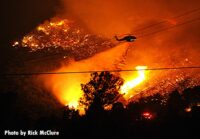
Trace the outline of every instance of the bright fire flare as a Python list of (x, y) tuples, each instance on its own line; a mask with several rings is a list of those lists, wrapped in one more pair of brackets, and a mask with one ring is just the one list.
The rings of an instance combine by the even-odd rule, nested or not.
[(68, 108), (72, 108), (77, 109), (78, 105), (78, 101), (74, 100), (75, 101), (72, 101), (65, 105), (68, 106), (70, 107)]
[(125, 82), (125, 83), (121, 88), (120, 92), (123, 94), (125, 94), (125, 95), (129, 93), (129, 91), (144, 81), (146, 77), (146, 75), (145, 77), (146, 73), (145, 69), (147, 69), (147, 66), (138, 66), (134, 69), (139, 70), (137, 71), (138, 73), (138, 77), (136, 78), (134, 78), (130, 80)]

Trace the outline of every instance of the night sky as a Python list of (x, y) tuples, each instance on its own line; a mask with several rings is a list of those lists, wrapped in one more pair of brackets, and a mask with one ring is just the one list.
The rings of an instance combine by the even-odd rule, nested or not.
[(1, 13), (0, 11), (1, 27), (0, 31), (1, 33), (1, 43), (9, 41), (27, 33), (37, 25), (43, 21), (53, 16), (54, 15), (59, 4), (58, 0), (27, 0), (2, 0), (0, 3), (1, 9), (0, 7)]
[(19, 38), (23, 36), (29, 32), (36, 26), (45, 20), (46, 20), (54, 16), (59, 8), (59, 1), (57, 0), (28, 0), (1, 0), (0, 3), (0, 17), (1, 21), (0, 26), (0, 61), (1, 73), (5, 73), (5, 71), (7, 71), (8, 62), (12, 61), (16, 58), (12, 58), (16, 53), (10, 45), (13, 41), (14, 40)]

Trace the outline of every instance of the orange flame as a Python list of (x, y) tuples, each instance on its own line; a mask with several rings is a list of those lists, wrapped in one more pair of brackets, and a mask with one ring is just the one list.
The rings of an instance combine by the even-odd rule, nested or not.
[(121, 87), (121, 91), (120, 91), (121, 93), (126, 95), (127, 93), (128, 95), (129, 91), (144, 81), (146, 77), (146, 73), (145, 69), (147, 69), (147, 66), (137, 66), (136, 69), (138, 73), (138, 77), (134, 78), (136, 77), (132, 77), (126, 81), (125, 80), (125, 84)]
[[(53, 75), (41, 76), (41, 80), (44, 84), (47, 89), (54, 94), (61, 104), (66, 105), (67, 105), (71, 108), (73, 108), (78, 109), (80, 112), (81, 110), (79, 103), (79, 99), (83, 96), (83, 91), (81, 90), (81, 86), (82, 82), (83, 84), (88, 82), (90, 78), (90, 74), (85, 74), (79, 73), (81, 74), (73, 74), (57, 75)], [(119, 60), (118, 59), (122, 57), (122, 53), (118, 53), (119, 51), (123, 53), (125, 52), (128, 45), (126, 44), (121, 44), (109, 50), (100, 53), (90, 58), (84, 60), (78, 61), (69, 61), (67, 65), (64, 64), (62, 67), (55, 71), (56, 72), (69, 71), (86, 71), (90, 70), (93, 71), (101, 69), (104, 70), (111, 70), (115, 68), (115, 62)]]

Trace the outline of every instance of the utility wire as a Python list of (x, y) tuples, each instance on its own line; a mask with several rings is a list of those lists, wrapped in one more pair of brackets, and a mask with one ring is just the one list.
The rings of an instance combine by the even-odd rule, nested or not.
[(155, 71), (170, 70), (175, 70), (190, 69), (200, 69), (200, 66), (193, 66), (189, 67), (170, 67), (156, 68), (140, 69), (134, 69), (118, 70), (96, 70), (92, 71), (94, 70), (88, 71), (70, 71), (54, 72), (37, 72), (21, 73), (10, 73), (0, 74), (0, 76), (26, 76), (41, 75), (56, 75), (71, 74), (84, 74), (88, 73), (101, 72), (128, 72), (143, 71)]
[(200, 16), (199, 18), (194, 19), (186, 21), (187, 22), (180, 23), (176, 25), (169, 27), (156, 31), (149, 33), (143, 34), (145, 35), (138, 36), (138, 38), (141, 38), (152, 35), (165, 31), (172, 29), (177, 27), (182, 26), (186, 24), (192, 23), (197, 21), (200, 20)]
[[(38, 75), (47, 74), (45, 75), (52, 74), (71, 74), (86, 73), (101, 72), (105, 71), (114, 72), (124, 72), (135, 71), (139, 71), (135, 69), (130, 69), (132, 70), (105, 70), (89, 71), (78, 71), (56, 72), (40, 72), (24, 73), (18, 73), (0, 74), (0, 76), (27, 76)], [(145, 34), (139, 37), (140, 38), (155, 34), (161, 32), (174, 28), (180, 26), (200, 20), (200, 18), (195, 18), (197, 19), (190, 20), (186, 22), (181, 23), (171, 27), (167, 28), (157, 31), (147, 34)], [(184, 69), (200, 69), (200, 66), (195, 66), (197, 67), (183, 67), (161, 68), (157, 68), (141, 69), (142, 70), (167, 70)]]
[[(160, 30), (144, 34), (137, 37), (138, 39), (153, 35), (158, 33), (173, 29), (177, 27), (178, 27), (188, 24), (195, 22), (200, 20), (200, 18), (194, 18), (196, 19), (189, 20), (185, 22), (181, 23), (178, 24), (173, 26), (164, 28), (165, 29), (160, 29)], [(26, 63), (30, 61), (34, 62), (35, 61), (41, 60), (42, 59), (51, 58), (53, 56), (58, 56), (65, 53), (63, 53), (62, 51), (62, 53), (58, 53), (53, 55), (48, 55), (40, 58), (34, 59), (27, 61), (23, 62)]]
[[(155, 27), (162, 24), (167, 23), (169, 22), (166, 20), (162, 20), (164, 21), (161, 21), (157, 23), (146, 26), (135, 30), (132, 32), (137, 32), (146, 30), (150, 28)], [(192, 14), (196, 12), (200, 12), (200, 8), (195, 8), (197, 9), (193, 9), (189, 11), (182, 13), (173, 17), (171, 17), (171, 19), (175, 19), (176, 18), (177, 19), (188, 15)], [(124, 35), (126, 35), (125, 33)]]
[[(187, 21), (187, 23), (183, 23), (175, 25), (171, 27), (165, 28), (158, 31), (150, 32), (152, 33), (147, 33), (143, 35), (140, 35), (136, 38), (141, 38), (155, 34), (160, 33), (158, 32), (163, 32), (163, 31), (172, 29), (176, 27), (184, 25), (198, 20), (200, 19), (196, 19), (194, 20)], [(179, 18), (192, 14), (198, 12), (200, 12), (200, 8), (195, 8), (197, 9), (193, 9), (185, 12), (181, 14), (177, 15), (171, 18), (177, 18), (175, 19)], [(142, 31), (146, 30), (146, 29), (154, 27), (164, 23), (166, 23), (169, 21), (164, 20), (159, 22), (145, 27), (135, 30), (135, 32)], [(43, 59), (50, 58), (52, 56), (57, 56), (65, 54), (63, 53), (56, 53), (58, 54), (49, 55), (41, 57), (36, 59), (33, 59), (23, 62), (26, 63), (30, 61), (32, 62), (37, 61)], [(123, 35), (125, 35), (124, 33)]]
[[(29, 76), (33, 75), (50, 74), (70, 74), (85, 73), (102, 72), (105, 70), (100, 70), (98, 71), (77, 71), (61, 72), (40, 72), (24, 73), (13, 73), (9, 74), (5, 73), (6, 74), (0, 74), (0, 76)], [(141, 38), (152, 35), (157, 34), (157, 33), (172, 29), (187, 24), (200, 20), (200, 18), (194, 18), (196, 19), (189, 20), (185, 22), (169, 27), (156, 31), (149, 33), (143, 34), (145, 35), (138, 36), (138, 38)], [(167, 68), (158, 68), (142, 69), (143, 70), (166, 70), (183, 69), (200, 69), (200, 67), (198, 66), (196, 67), (183, 67)], [(200, 8), (199, 8), (192, 10), (181, 14), (174, 17), (174, 18), (178, 18), (183, 17), (189, 14), (200, 11)], [(153, 24), (149, 26), (139, 29), (137, 29), (141, 31), (151, 27), (156, 26), (163, 23), (168, 22), (164, 20), (156, 24)], [(133, 70), (107, 70), (105, 71), (114, 72), (122, 72), (135, 71), (139, 71), (135, 69), (131, 69)], [(55, 54), (58, 55), (59, 55), (59, 53)], [(50, 56), (51, 55), (47, 56), (50, 57)]]

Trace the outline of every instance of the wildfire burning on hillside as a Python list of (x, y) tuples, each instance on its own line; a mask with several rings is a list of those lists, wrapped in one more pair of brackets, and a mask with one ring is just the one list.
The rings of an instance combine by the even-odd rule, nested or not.
[[(12, 46), (14, 47), (25, 48), (29, 48), (30, 52), (37, 52), (38, 50), (46, 52), (51, 51), (55, 51), (59, 53), (64, 57), (62, 58), (68, 58), (68, 55), (72, 56), (76, 59), (78, 60), (89, 57), (99, 52), (109, 48), (113, 47), (114, 45), (110, 40), (104, 37), (97, 35), (93, 34), (82, 27), (76, 23), (72, 20), (56, 17), (46, 21), (40, 25), (39, 25), (29, 33), (26, 35), (20, 40), (13, 42)], [(79, 52), (82, 51), (82, 53)]]
[[(29, 34), (23, 37), (21, 41), (14, 42), (13, 46), (22, 47), (28, 47), (31, 51), (35, 51), (40, 50), (46, 48), (55, 48), (70, 49), (72, 52), (77, 50), (79, 53), (84, 55), (85, 51), (78, 50), (78, 48), (82, 47), (87, 48), (87, 52), (94, 53), (95, 56), (88, 58), (84, 60), (67, 62), (67, 64), (63, 61), (68, 61), (68, 57), (60, 63), (64, 62), (63, 66), (54, 72), (67, 71), (85, 71), (125, 69), (134, 69), (139, 70), (134, 72), (124, 73), (123, 72), (119, 74), (125, 81), (124, 85), (121, 88), (120, 93), (124, 94), (124, 98), (127, 100), (131, 99), (138, 95), (143, 94), (144, 96), (148, 94), (149, 96), (153, 92), (165, 93), (178, 88), (184, 88), (197, 85), (199, 83), (198, 76), (194, 77), (194, 76), (197, 71), (192, 72), (188, 72), (168, 71), (158, 71), (156, 72), (146, 71), (147, 67), (156, 65), (151, 63), (154, 60), (148, 59), (144, 59), (150, 56), (142, 50), (135, 48), (137, 54), (143, 53), (144, 55), (134, 62), (132, 62), (131, 58), (136, 57), (128, 48), (133, 49), (133, 44), (125, 43), (120, 44), (111, 49), (104, 52), (97, 54), (99, 47), (110, 47), (112, 43), (108, 40), (102, 38), (88, 33), (82, 29), (77, 27), (74, 23), (69, 20), (65, 19), (56, 19), (56, 18), (51, 21), (47, 21), (39, 26)], [(45, 87), (54, 94), (63, 105), (67, 105), (70, 107), (79, 108), (79, 100), (83, 93), (81, 89), (81, 83), (86, 83), (89, 79), (89, 74), (81, 74), (63, 75), (50, 75), (42, 77), (42, 81)], [(167, 60), (168, 64), (165, 59), (164, 64), (159, 64), (159, 66), (166, 66), (171, 65), (176, 62), (178, 66), (178, 62), (174, 61)], [(183, 65), (189, 62), (187, 58), (183, 61)], [(137, 66), (142, 64), (147, 66)], [(188, 77), (189, 81), (185, 81)], [(163, 61), (163, 58), (159, 59)]]
[[(124, 43), (118, 44), (113, 42), (113, 32), (121, 33), (124, 32), (130, 32), (135, 29), (144, 22), (145, 25), (155, 21), (146, 22), (150, 18), (155, 19), (156, 15), (149, 15), (148, 19), (141, 19), (140, 21), (136, 22), (139, 16), (130, 14), (135, 12), (127, 12), (130, 17), (125, 20), (114, 12), (119, 13), (121, 4), (117, 5), (117, 8), (112, 7), (113, 12), (110, 12), (106, 4), (101, 6), (105, 7), (99, 10), (109, 14), (104, 23), (99, 21), (99, 20), (104, 21), (104, 16), (100, 16), (98, 20), (93, 20), (97, 17), (93, 15), (93, 7), (88, 6), (88, 10), (92, 15), (88, 17), (87, 12), (84, 6), (80, 6), (81, 3), (72, 2), (73, 7), (70, 10), (81, 19), (87, 25), (87, 29), (80, 26), (73, 20), (66, 18), (60, 18), (56, 17), (44, 22), (20, 40), (13, 43), (13, 47), (25, 47), (29, 48), (31, 52), (37, 52), (38, 50), (55, 48), (53, 49), (61, 48), (61, 50), (67, 50), (74, 55), (80, 55), (79, 61), (70, 59), (74, 59), (68, 56), (61, 60), (62, 66), (57, 69), (53, 69), (54, 72), (71, 71), (89, 71), (125, 69), (135, 69), (138, 71), (116, 73), (124, 79), (124, 84), (121, 88), (120, 93), (124, 95), (125, 99), (128, 100), (141, 95), (145, 96), (154, 93), (167, 93), (176, 89), (180, 91), (188, 87), (193, 87), (200, 84), (199, 69), (176, 70), (150, 71), (145, 70), (149, 68), (170, 67), (178, 67), (199, 65), (199, 43), (194, 34), (188, 34), (192, 29), (195, 30), (192, 25), (179, 30), (175, 30), (175, 33), (168, 31), (163, 35), (158, 35), (154, 37), (141, 38), (140, 41), (132, 43)], [(89, 74), (83, 73), (77, 74), (55, 75), (46, 75), (39, 77), (46, 88), (54, 94), (62, 104), (77, 108), (79, 107), (78, 101), (82, 95), (81, 84), (86, 83), (89, 79)], [(171, 26), (177, 25), (176, 20), (167, 20)], [(156, 19), (160, 19), (163, 17), (155, 11), (153, 13), (158, 14)], [(165, 26), (161, 23), (159, 27)], [(125, 22), (130, 26), (126, 26), (124, 22)], [(151, 34), (151, 30), (146, 32)], [(115, 22), (120, 24), (113, 25)], [(123, 10), (127, 11), (127, 9), (122, 8)], [(77, 11), (77, 7), (81, 8)]]
[(51, 21), (46, 21), (31, 32), (27, 35), (23, 37), (21, 41), (17, 41), (13, 43), (13, 46), (29, 47), (32, 51), (36, 51), (40, 49), (48, 48), (52, 48), (52, 47), (56, 48), (60, 47), (65, 50), (66, 49), (77, 49), (77, 47), (82, 47), (86, 45), (90, 45), (94, 47), (96, 39), (100, 39), (100, 37), (87, 33), (86, 31), (80, 28), (71, 21), (67, 19), (52, 18)]

